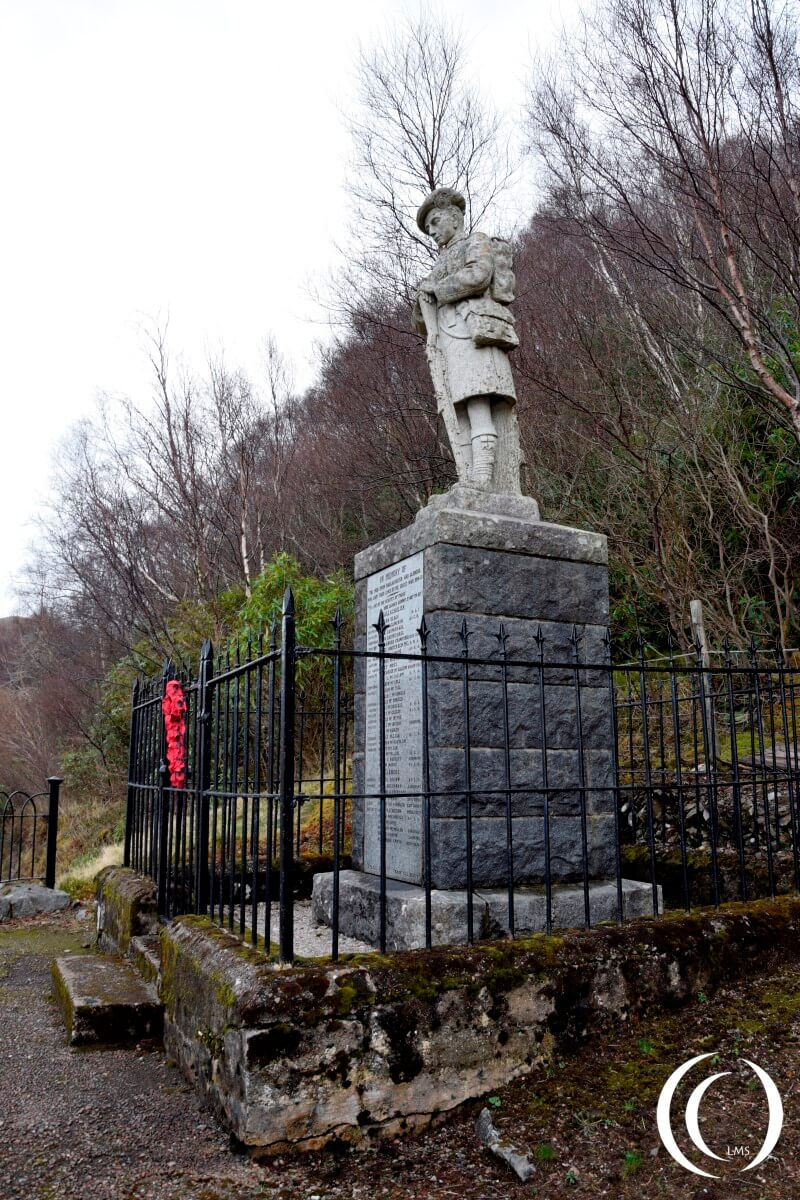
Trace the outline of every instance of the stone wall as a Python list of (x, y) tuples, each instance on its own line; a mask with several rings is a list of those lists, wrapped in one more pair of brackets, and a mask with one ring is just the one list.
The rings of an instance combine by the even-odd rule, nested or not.
[(98, 941), (101, 949), (126, 955), (132, 939), (155, 932), (158, 927), (157, 896), (156, 885), (152, 880), (124, 867), (109, 867), (100, 872), (96, 879)]
[[(710, 851), (688, 848), (686, 854), (686, 881), (691, 909), (713, 905), (715, 901), (714, 876), (714, 862)], [(657, 882), (663, 893), (663, 905), (668, 909), (683, 909), (685, 904), (683, 861), (679, 850), (655, 846), (655, 870)], [(741, 901), (741, 864), (738, 852), (724, 847), (717, 850), (716, 859), (717, 884), (720, 904)], [(768, 899), (771, 889), (767, 861), (763, 851), (746, 850), (744, 857), (744, 870), (747, 900)], [(626, 879), (649, 883), (651, 879), (651, 852), (649, 846), (627, 845), (621, 847), (622, 872)], [(776, 895), (785, 895), (796, 891), (794, 859), (790, 849), (776, 850), (772, 854), (774, 891)]]
[(793, 897), (707, 912), (570, 932), (561, 938), (534, 937), (462, 948), (354, 957), (337, 965), (319, 962), (282, 969), (203, 918), (181, 917), (162, 930), (162, 1000), (165, 1006), (165, 1040), (169, 1052), (212, 1101), (238, 1140), (251, 1149), (271, 1154), (292, 1147), (313, 1148), (335, 1140), (358, 1144), (420, 1126), (570, 1050), (570, 1045), (605, 1027), (661, 1005), (673, 1007), (759, 966), (773, 951), (795, 960), (800, 946), (800, 899)]

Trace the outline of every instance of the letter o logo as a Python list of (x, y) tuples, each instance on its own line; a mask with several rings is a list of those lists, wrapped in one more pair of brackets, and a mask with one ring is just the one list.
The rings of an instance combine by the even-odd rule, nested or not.
[[(671, 1122), (671, 1104), (678, 1085), (685, 1075), (700, 1062), (713, 1056), (710, 1052), (690, 1059), (675, 1070), (664, 1085), (658, 1101), (656, 1118), (660, 1137), (665, 1147), (675, 1161), (685, 1169), (695, 1174), (709, 1178), (720, 1177), (694, 1165), (681, 1151), (675, 1139)], [(754, 1062), (744, 1059), (760, 1081), (764, 1089), (768, 1103), (769, 1117), (767, 1132), (761, 1148), (756, 1157), (741, 1171), (750, 1171), (762, 1163), (772, 1152), (779, 1139), (783, 1126), (784, 1114), (782, 1100), (777, 1088), (770, 1076)], [(706, 1157), (722, 1162), (731, 1161), (715, 1153), (706, 1145), (699, 1128), (699, 1108), (702, 1098), (713, 1083), (731, 1072), (721, 1072), (707, 1078), (694, 1089), (686, 1105), (685, 1116), (686, 1127), (691, 1141)]]

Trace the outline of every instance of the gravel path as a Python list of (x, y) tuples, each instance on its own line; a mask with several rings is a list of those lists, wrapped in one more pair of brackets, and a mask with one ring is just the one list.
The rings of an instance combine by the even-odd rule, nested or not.
[[(336, 1151), (279, 1157), (258, 1165), (232, 1152), (227, 1136), (178, 1072), (165, 1064), (161, 1049), (143, 1047), (110, 1051), (69, 1051), (59, 1016), (50, 1000), (49, 965), (53, 956), (91, 941), (91, 921), (73, 913), (0, 925), (0, 1200), (338, 1200), (634, 1200), (787, 1200), (800, 1195), (800, 971), (795, 955), (785, 962), (779, 953), (712, 996), (698, 993), (684, 1009), (642, 1015), (638, 1021), (616, 1022), (558, 1060), (541, 1065), (491, 1098), (492, 1116), (501, 1136), (535, 1160), (534, 1178), (523, 1185), (477, 1142), (473, 1123), (483, 1100), (469, 1104), (441, 1127), (364, 1152)], [(715, 1050), (730, 1078), (704, 1097), (702, 1122), (708, 1144), (723, 1149), (733, 1137), (756, 1147), (764, 1136), (763, 1092), (748, 1085), (739, 1062), (744, 1056), (768, 1069), (785, 1101), (786, 1125), (773, 1157), (747, 1177), (736, 1160), (719, 1168), (723, 1178), (696, 1182), (663, 1151), (655, 1126), (656, 1101), (666, 1078), (685, 1058)]]
[[(317, 924), (313, 918), (311, 900), (298, 901), (294, 905), (294, 946), (296, 955), (300, 957), (324, 957), (331, 955), (332, 943), (332, 930), (330, 926)], [(376, 948), (359, 940), (339, 933), (339, 954), (362, 953), (370, 952)], [(270, 917), (271, 942), (279, 943), (279, 911), (277, 903), (272, 903)], [(266, 906), (260, 903), (257, 914), (257, 928), (259, 933), (263, 933), (266, 914)], [(240, 916), (240, 907), (234, 907), (234, 928), (238, 933)], [(245, 911), (245, 919), (248, 930), (253, 911), (248, 907)]]
[(0, 1195), (5, 1200), (234, 1200), (272, 1195), (258, 1166), (231, 1151), (228, 1137), (180, 1074), (165, 1063), (162, 1050), (141, 1046), (122, 1050), (69, 1050), (60, 1016), (50, 997), (50, 961), (66, 950), (81, 951), (93, 932), (91, 914), (81, 921), (75, 914), (19, 921), (0, 926)]

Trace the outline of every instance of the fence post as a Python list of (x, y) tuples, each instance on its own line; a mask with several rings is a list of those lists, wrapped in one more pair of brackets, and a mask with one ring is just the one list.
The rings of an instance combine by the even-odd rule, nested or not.
[(340, 718), (341, 712), (341, 646), (342, 614), (338, 605), (333, 622), (334, 633), (333, 682), (333, 785), (334, 789), (333, 812), (333, 886), (332, 913), (332, 943), (331, 956), (334, 961), (338, 960), (339, 926), (340, 847), (339, 829), (342, 817), (340, 753), (343, 753), (346, 773), (346, 747), (342, 751)]
[(45, 877), (45, 886), (49, 888), (55, 888), (55, 876), (60, 786), (63, 781), (62, 777), (48, 777), (49, 793), (49, 802), (47, 832), (47, 843)]
[(126, 816), (123, 865), (128, 869), (131, 865), (131, 848), (134, 824), (136, 817), (136, 793), (133, 785), (136, 765), (139, 714), (138, 705), (141, 682), (137, 679), (133, 687), (131, 706), (131, 718), (129, 734), (129, 743)]
[(280, 872), (279, 887), (279, 954), (281, 962), (292, 962), (294, 957), (293, 931), (294, 903), (293, 876), (294, 872), (293, 821), (294, 785), (295, 667), (295, 615), (294, 598), (291, 589), (287, 587), (283, 601), (279, 733)]
[(195, 887), (195, 913), (207, 913), (210, 893), (209, 880), (209, 798), (207, 794), (210, 785), (212, 690), (209, 680), (213, 673), (213, 647), (210, 640), (205, 640), (202, 646), (199, 665), (197, 708), (197, 720), (199, 727), (197, 767), (195, 781), (195, 802), (197, 814), (196, 880)]
[[(710, 652), (704, 625), (703, 608), (701, 600), (696, 599), (690, 601), (690, 614), (694, 646), (703, 667), (708, 670), (711, 666)], [(710, 674), (704, 677), (705, 698), (704, 705), (706, 723), (709, 733), (712, 749), (717, 747), (713, 693), (713, 678)]]
[[(160, 754), (158, 796), (158, 815), (159, 831), (157, 889), (158, 913), (163, 916), (167, 915), (167, 883), (169, 814), (170, 798), (167, 793), (170, 786), (169, 769), (166, 757), (166, 734), (163, 710), (160, 710)], [(166, 693), (166, 685), (171, 676), (172, 666), (170, 661), (166, 659), (162, 674), (162, 700)]]

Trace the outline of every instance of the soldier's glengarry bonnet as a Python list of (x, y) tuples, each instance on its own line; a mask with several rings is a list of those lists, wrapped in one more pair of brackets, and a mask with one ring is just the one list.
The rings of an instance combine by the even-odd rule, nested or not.
[(431, 192), (425, 199), (418, 210), (416, 218), (418, 226), (423, 233), (427, 232), (425, 222), (427, 216), (433, 208), (443, 208), (454, 206), (460, 209), (463, 215), (466, 210), (466, 202), (464, 196), (454, 188), (440, 187)]

